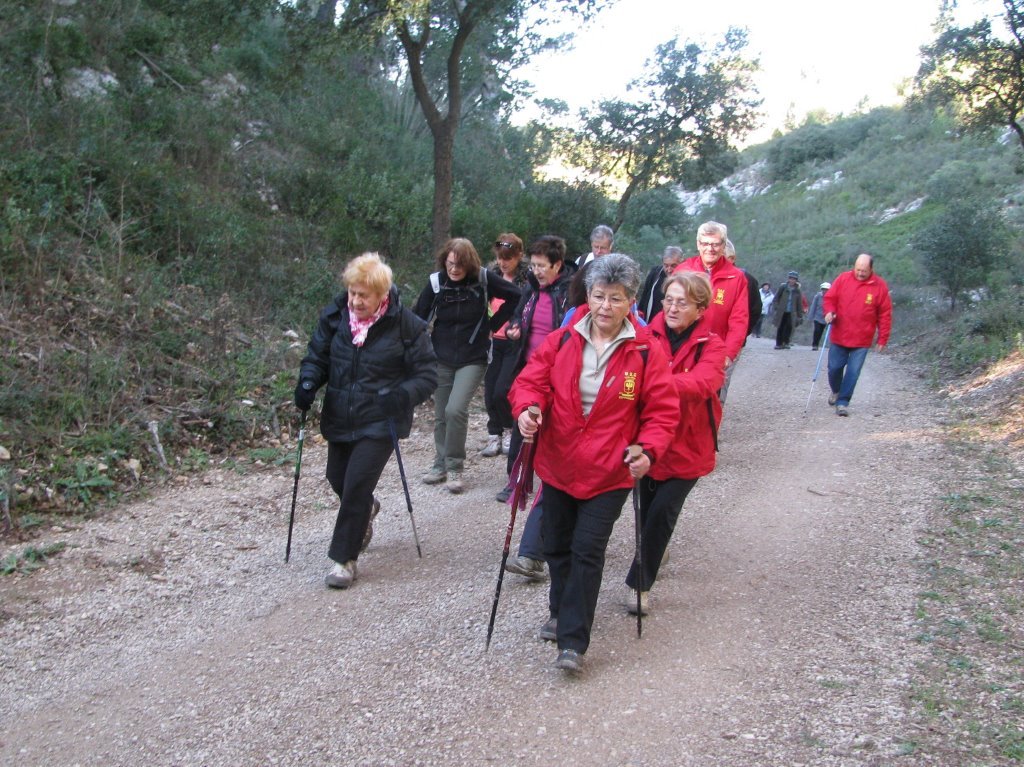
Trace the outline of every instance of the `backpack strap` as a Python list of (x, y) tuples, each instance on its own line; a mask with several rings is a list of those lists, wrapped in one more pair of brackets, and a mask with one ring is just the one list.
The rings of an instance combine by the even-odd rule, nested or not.
[(489, 301), (488, 300), (488, 286), (487, 282), (486, 269), (481, 267), (478, 274), (480, 283), (482, 287), (483, 301), (483, 311), (479, 319), (469, 340), (469, 344), (472, 344), (475, 340), (483, 323), (484, 318), (488, 316)]

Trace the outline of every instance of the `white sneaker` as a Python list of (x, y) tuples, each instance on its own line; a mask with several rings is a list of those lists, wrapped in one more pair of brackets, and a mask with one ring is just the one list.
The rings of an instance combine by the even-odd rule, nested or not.
[(487, 444), (481, 451), (481, 455), (485, 457), (493, 457), (499, 455), (501, 451), (501, 435), (489, 435)]
[[(636, 590), (627, 587), (627, 592), (623, 599), (623, 604), (631, 615), (637, 615), (637, 594)], [(648, 596), (649, 592), (644, 591), (640, 593), (640, 611), (642, 615), (646, 616), (649, 612)]]
[(447, 477), (446, 488), (451, 494), (461, 494), (464, 489), (461, 472), (449, 472)]
[(357, 573), (357, 564), (355, 560), (351, 560), (343, 564), (336, 563), (325, 579), (326, 585), (331, 588), (344, 589), (350, 587), (356, 579)]
[(502, 437), (501, 442), (501, 452), (506, 455), (509, 455), (511, 436), (511, 432), (505, 432)]

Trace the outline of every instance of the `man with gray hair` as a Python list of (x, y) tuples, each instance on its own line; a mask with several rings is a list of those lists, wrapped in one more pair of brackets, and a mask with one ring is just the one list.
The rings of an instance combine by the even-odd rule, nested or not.
[(698, 255), (683, 261), (675, 271), (687, 270), (707, 273), (712, 283), (712, 300), (705, 314), (710, 330), (719, 336), (726, 344), (726, 358), (725, 365), (727, 370), (739, 356), (747, 335), (749, 323), (749, 315), (746, 276), (724, 256), (728, 237), (726, 225), (713, 221), (706, 221), (698, 229), (697, 238)]
[(679, 246), (670, 245), (665, 248), (662, 257), (662, 263), (651, 268), (647, 275), (638, 300), (638, 313), (648, 324), (662, 309), (662, 301), (664, 297), (663, 288), (664, 281), (683, 260), (683, 251)]
[(578, 258), (576, 262), (578, 267), (582, 268), (586, 264), (595, 259), (609, 254), (612, 252), (614, 244), (614, 232), (609, 226), (602, 224), (598, 224), (592, 231), (590, 235), (591, 251), (587, 254)]

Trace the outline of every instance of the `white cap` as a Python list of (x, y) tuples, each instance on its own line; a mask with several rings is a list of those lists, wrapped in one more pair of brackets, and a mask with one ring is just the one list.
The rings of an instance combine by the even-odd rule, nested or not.
[(829, 282), (824, 282), (820, 284), (820, 289), (826, 290), (830, 289), (831, 285)]

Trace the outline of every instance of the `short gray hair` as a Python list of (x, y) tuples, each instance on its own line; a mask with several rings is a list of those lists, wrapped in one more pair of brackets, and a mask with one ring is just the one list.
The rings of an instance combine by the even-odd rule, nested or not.
[(608, 225), (600, 224), (593, 229), (590, 235), (590, 241), (592, 242), (596, 240), (601, 241), (607, 241), (610, 243), (614, 243), (614, 232)]
[(736, 249), (734, 245), (730, 239), (726, 239), (725, 244), (725, 254), (727, 257), (731, 257), (735, 258), (737, 254)]
[(661, 259), (676, 258), (682, 258), (684, 254), (683, 249), (677, 246), (671, 245), (665, 248)]
[(623, 254), (613, 253), (591, 262), (587, 265), (584, 274), (584, 283), (588, 297), (595, 285), (603, 285), (607, 286), (618, 285), (623, 287), (628, 297), (632, 299), (636, 297), (641, 281), (641, 270), (637, 263), (628, 256)]
[(697, 237), (698, 243), (701, 236), (713, 236), (720, 237), (724, 245), (728, 238), (727, 227), (723, 224), (713, 221), (707, 221), (700, 225), (697, 232)]

